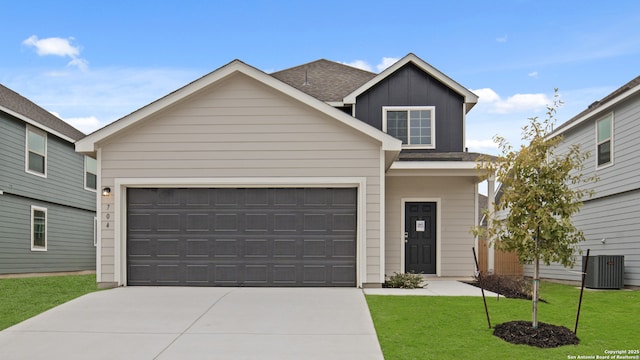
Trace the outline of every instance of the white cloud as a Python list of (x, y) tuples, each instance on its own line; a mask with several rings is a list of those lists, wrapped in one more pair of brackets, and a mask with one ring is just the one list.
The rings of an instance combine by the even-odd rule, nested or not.
[(497, 144), (491, 139), (479, 140), (471, 139), (466, 141), (466, 145), (471, 152), (488, 153), (493, 153), (497, 152), (498, 148)]
[(381, 63), (377, 65), (376, 66), (377, 71), (380, 72), (384, 71), (386, 69), (398, 61), (401, 58), (389, 57), (383, 57)]
[(33, 47), (36, 49), (36, 53), (40, 56), (46, 56), (50, 55), (64, 57), (68, 57), (72, 60), (66, 65), (78, 67), (82, 71), (87, 70), (88, 65), (88, 61), (79, 57), (80, 53), (80, 48), (71, 44), (74, 38), (69, 38), (67, 39), (55, 37), (50, 38), (40, 39), (35, 35), (34, 35), (24, 40), (23, 44), (27, 46)]
[(504, 36), (496, 38), (496, 41), (500, 43), (506, 43), (508, 41), (508, 37), (509, 36), (505, 35)]
[(69, 118), (63, 120), (68, 123), (77, 129), (87, 134), (92, 132), (97, 129), (101, 127), (101, 122), (94, 116), (87, 117), (83, 117)]
[(343, 64), (367, 71), (372, 71), (372, 68), (370, 64), (363, 60), (355, 60), (351, 62), (340, 62)]
[(483, 88), (472, 91), (479, 96), (479, 104), (486, 104), (489, 108), (488, 112), (493, 113), (505, 114), (512, 113), (520, 113), (545, 108), (547, 104), (551, 104), (551, 100), (547, 95), (542, 93), (532, 94), (516, 94), (503, 99), (493, 90), (489, 88)]
[(539, 77), (539, 73), (537, 71), (533, 71), (533, 72), (528, 73), (528, 76), (532, 78), (537, 78)]

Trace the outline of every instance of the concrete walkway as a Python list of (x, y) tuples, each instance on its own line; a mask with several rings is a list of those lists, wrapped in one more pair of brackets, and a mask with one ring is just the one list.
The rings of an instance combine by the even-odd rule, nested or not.
[(66, 360), (77, 359), (262, 359), (383, 359), (382, 354), (364, 296), (359, 288), (323, 288), (319, 289), (299, 288), (218, 288), (126, 287), (92, 293), (71, 301), (0, 332), (0, 359), (62, 359)]

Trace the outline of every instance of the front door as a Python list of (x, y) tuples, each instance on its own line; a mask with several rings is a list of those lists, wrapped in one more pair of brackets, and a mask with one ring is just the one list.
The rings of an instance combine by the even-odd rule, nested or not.
[(405, 271), (410, 272), (428, 274), (436, 274), (436, 203), (432, 202), (407, 202), (405, 205)]

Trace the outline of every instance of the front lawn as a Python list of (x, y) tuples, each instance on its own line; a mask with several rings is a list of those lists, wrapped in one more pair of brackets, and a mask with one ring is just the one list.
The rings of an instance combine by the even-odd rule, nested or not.
[(56, 306), (83, 295), (97, 290), (96, 279), (95, 275), (69, 275), (67, 276), (35, 277), (29, 278), (12, 278), (0, 279), (0, 331), (27, 319)]
[[(524, 345), (512, 345), (492, 335), (493, 330), (488, 328), (482, 297), (394, 296), (366, 296), (385, 359), (575, 359), (609, 355), (606, 351), (625, 350), (630, 359), (640, 359), (640, 291), (594, 290), (585, 289), (577, 336), (581, 344), (550, 349), (541, 349)], [(539, 303), (539, 321), (574, 329), (576, 313), (580, 290), (571, 286), (542, 282), (540, 294), (548, 303)], [(531, 321), (531, 301), (525, 300), (487, 297), (492, 326), (514, 320)], [(610, 355), (613, 360), (616, 355)]]

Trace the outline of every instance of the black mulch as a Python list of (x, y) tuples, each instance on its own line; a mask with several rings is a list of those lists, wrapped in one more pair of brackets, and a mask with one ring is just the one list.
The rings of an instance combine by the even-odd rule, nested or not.
[(523, 344), (531, 346), (535, 346), (541, 348), (552, 348), (567, 345), (574, 345), (579, 343), (579, 340), (574, 333), (565, 327), (542, 323), (538, 323), (538, 328), (533, 330), (532, 322), (522, 321), (512, 321), (495, 326), (493, 334), (508, 342), (515, 344)]

